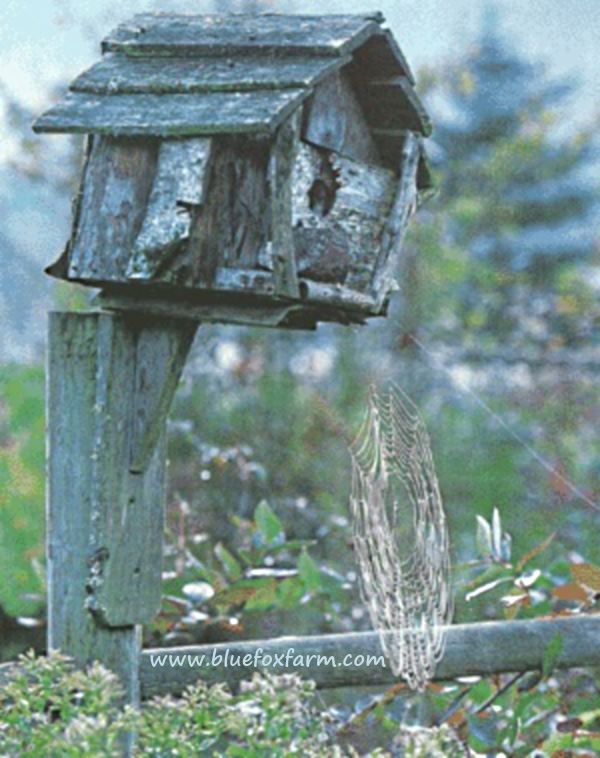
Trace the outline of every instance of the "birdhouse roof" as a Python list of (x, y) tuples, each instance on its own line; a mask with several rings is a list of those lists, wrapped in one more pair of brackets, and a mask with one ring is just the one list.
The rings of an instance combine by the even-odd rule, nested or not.
[(369, 15), (332, 15), (322, 16), (141, 14), (116, 28), (102, 43), (103, 59), (74, 80), (66, 97), (34, 122), (35, 132), (103, 133), (118, 136), (152, 136), (163, 137), (245, 133), (270, 134), (314, 92), (314, 88), (326, 77), (340, 68), (348, 73), (375, 139), (383, 147), (409, 130), (430, 134), (430, 121), (414, 90), (414, 79), (405, 59), (389, 30), (382, 28), (383, 17), (378, 13)]

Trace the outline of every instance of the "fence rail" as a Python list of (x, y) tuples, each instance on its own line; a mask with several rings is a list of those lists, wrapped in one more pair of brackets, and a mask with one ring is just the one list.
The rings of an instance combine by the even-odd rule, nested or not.
[[(256, 669), (252, 663), (245, 665), (224, 665), (226, 653), (230, 664), (238, 658), (252, 660), (259, 652), (261, 664), (267, 655), (273, 658), (273, 665), (259, 665), (259, 669), (282, 673), (298, 673), (315, 681), (318, 688), (383, 685), (398, 681), (389, 668), (368, 662), (368, 656), (382, 656), (378, 635), (374, 632), (351, 633), (230, 642), (207, 645), (147, 649), (142, 652), (140, 666), (141, 691), (144, 699), (159, 695), (177, 695), (200, 678), (210, 683), (225, 682), (232, 686), (250, 677)], [(501, 621), (454, 625), (448, 628), (445, 654), (437, 668), (435, 680), (447, 680), (463, 676), (518, 672), (541, 669), (545, 651), (550, 641), (558, 634), (563, 638), (562, 651), (556, 663), (557, 668), (600, 667), (600, 614), (518, 621)], [(16, 667), (15, 663), (0, 664), (0, 685)], [(287, 667), (278, 666), (276, 656), (283, 662), (288, 650), (293, 650)], [(352, 661), (350, 665), (343, 665), (344, 659)], [(302, 657), (303, 665), (293, 662)], [(204, 666), (199, 663), (203, 656)]]

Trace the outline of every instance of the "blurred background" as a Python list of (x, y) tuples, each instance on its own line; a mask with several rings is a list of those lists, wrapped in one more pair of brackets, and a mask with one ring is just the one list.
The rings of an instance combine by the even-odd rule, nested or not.
[[(598, 539), (600, 490), (598, 293), (599, 283), (597, 40), (600, 34), (600, 7), (596, 0), (405, 1), (339, 0), (327, 4), (327, 12), (382, 11), (414, 69), (436, 128), (428, 146), (438, 188), (414, 220), (390, 316), (359, 329), (322, 325), (315, 334), (213, 326), (201, 327), (172, 414), (164, 612), (147, 634), (147, 642), (180, 642), (368, 628), (368, 621), (357, 593), (348, 508), (350, 465), (346, 444), (362, 417), (369, 382), (395, 378), (419, 405), (428, 425), (449, 522), (457, 574), (457, 620), (538, 615), (555, 607), (550, 589), (506, 608), (491, 591), (464, 602), (471, 571), (519, 561), (554, 535), (550, 551), (537, 551), (549, 585), (566, 581), (571, 563), (600, 561)], [(81, 160), (82, 143), (77, 138), (35, 137), (29, 128), (35, 114), (55, 100), (73, 77), (99, 57), (99, 40), (114, 26), (142, 9), (191, 12), (275, 10), (304, 13), (325, 11), (323, 3), (220, 0), (201, 2), (5, 0), (0, 15), (0, 341), (0, 657), (7, 659), (31, 644), (44, 649), (44, 313), (50, 308), (83, 308), (89, 295), (79, 287), (52, 282), (41, 272), (59, 253), (69, 233), (71, 203)], [(495, 507), (512, 539), (511, 555), (492, 556), (476, 514), (490, 522)]]

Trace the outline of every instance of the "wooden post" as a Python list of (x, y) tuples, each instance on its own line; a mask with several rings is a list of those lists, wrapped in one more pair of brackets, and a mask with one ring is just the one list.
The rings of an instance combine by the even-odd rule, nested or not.
[(49, 324), (49, 349), (47, 375), (48, 480), (47, 491), (48, 623), (48, 649), (60, 649), (83, 666), (96, 659), (119, 675), (125, 690), (125, 701), (137, 705), (140, 696), (139, 675), (141, 624), (150, 621), (160, 607), (165, 458), (165, 419), (195, 331), (194, 323), (174, 321), (159, 323), (128, 316), (103, 313), (51, 313)]

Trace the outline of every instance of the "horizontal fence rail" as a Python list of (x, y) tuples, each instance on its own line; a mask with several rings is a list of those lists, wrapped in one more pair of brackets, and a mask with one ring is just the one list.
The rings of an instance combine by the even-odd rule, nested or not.
[[(384, 685), (396, 682), (397, 678), (384, 664), (378, 636), (374, 631), (317, 636), (292, 637), (181, 647), (147, 649), (142, 652), (140, 670), (142, 698), (146, 699), (154, 696), (177, 695), (200, 678), (208, 683), (225, 682), (232, 686), (251, 677), (255, 670), (266, 670), (276, 673), (296, 673), (313, 680), (320, 689), (357, 686)], [(556, 663), (557, 668), (600, 667), (600, 614), (532, 620), (486, 622), (452, 626), (448, 628), (446, 649), (435, 675), (435, 680), (447, 680), (462, 676), (485, 675), (541, 669), (545, 652), (549, 643), (558, 634), (562, 639), (562, 651)], [(0, 665), (0, 685), (15, 667), (14, 663)]]
[[(143, 651), (140, 671), (142, 695), (145, 699), (155, 695), (176, 694), (200, 678), (211, 683), (224, 681), (233, 686), (250, 677), (257, 668), (278, 673), (296, 673), (313, 680), (319, 688), (389, 684), (399, 680), (384, 664), (377, 632), (362, 632), (319, 636), (289, 637), (255, 641), (244, 641), (185, 647), (150, 649)], [(463, 676), (525, 671), (541, 669), (545, 650), (550, 641), (558, 634), (563, 638), (562, 651), (556, 665), (561, 668), (600, 666), (600, 615), (535, 620), (487, 622), (452, 626), (448, 628), (445, 653), (437, 668), (435, 680), (445, 680)], [(264, 665), (268, 655), (273, 659), (270, 665)]]

